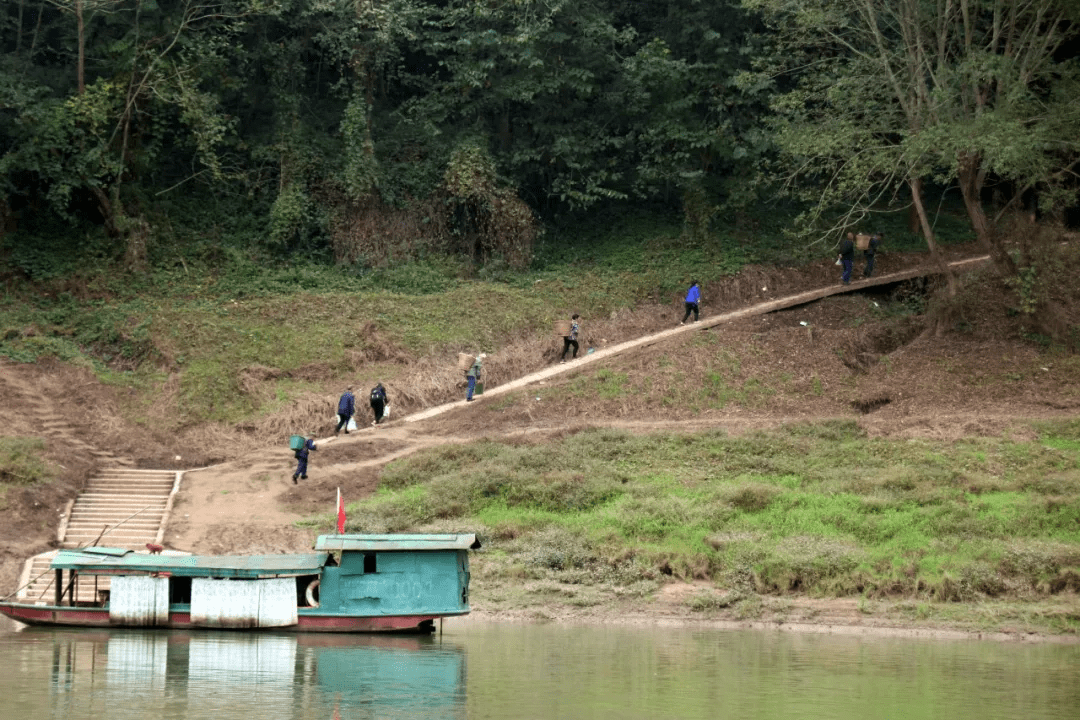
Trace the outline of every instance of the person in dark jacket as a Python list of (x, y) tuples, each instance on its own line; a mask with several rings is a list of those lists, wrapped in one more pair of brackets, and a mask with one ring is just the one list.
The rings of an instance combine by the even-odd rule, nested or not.
[(298, 463), (296, 471), (292, 477), (293, 484), (297, 484), (298, 479), (307, 479), (307, 467), (309, 452), (317, 450), (314, 440), (314, 435), (310, 434), (305, 436), (304, 446), (294, 452)]
[(867, 278), (871, 277), (874, 267), (875, 255), (882, 238), (882, 233), (874, 233), (870, 235), (868, 246), (864, 251), (865, 265), (863, 276)]
[(374, 426), (381, 422), (383, 418), (385, 408), (388, 403), (388, 397), (384, 388), (380, 382), (371, 390), (369, 403), (374, 415), (374, 420), (371, 424)]
[(353, 393), (353, 387), (349, 386), (339, 399), (337, 413), (339, 417), (339, 421), (335, 431), (335, 435), (344, 428), (345, 434), (349, 434), (348, 425), (355, 412), (355, 397)]
[(476, 356), (474, 363), (466, 373), (468, 385), (466, 401), (472, 402), (476, 385), (480, 378), (482, 367), (482, 360), (486, 358), (486, 354), (481, 353)]
[(850, 284), (853, 265), (855, 247), (854, 238), (854, 233), (849, 232), (840, 243), (839, 250), (839, 259), (843, 269), (841, 280), (844, 285)]
[(689, 289), (685, 298), (685, 315), (679, 325), (684, 325), (692, 312), (694, 317), (694, 322), (698, 322), (699, 317), (700, 288), (697, 281), (693, 281)]
[(576, 359), (576, 356), (579, 349), (579, 344), (577, 340), (578, 334), (580, 330), (579, 314), (573, 314), (571, 320), (571, 325), (569, 334), (564, 337), (564, 347), (561, 358), (561, 364), (566, 362), (566, 354), (572, 345), (573, 349), (572, 359)]

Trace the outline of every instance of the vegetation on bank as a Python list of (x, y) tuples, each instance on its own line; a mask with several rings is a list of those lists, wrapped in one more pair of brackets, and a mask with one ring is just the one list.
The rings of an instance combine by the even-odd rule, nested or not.
[[(489, 441), (429, 450), (386, 467), (376, 496), (349, 506), (349, 531), (389, 532), (420, 528), (477, 528), (488, 550), (476, 558), (474, 569), (484, 584), (519, 588), (535, 580), (537, 605), (559, 586), (576, 586), (580, 603), (605, 591), (617, 597), (651, 594), (667, 578), (711, 581), (718, 590), (695, 599), (699, 610), (762, 602), (760, 597), (804, 593), (813, 596), (977, 602), (989, 598), (1032, 600), (1080, 591), (1080, 422), (1040, 422), (1035, 441), (977, 438), (951, 442), (866, 437), (854, 421), (825, 421), (732, 437), (724, 433), (634, 435), (611, 430), (587, 430), (536, 446)], [(1079, 611), (1059, 619), (1061, 629), (1080, 630)]]
[[(386, 269), (367, 269), (321, 259), (281, 261), (238, 243), (212, 246), (190, 240), (174, 247), (175, 254), (158, 256), (148, 276), (126, 273), (108, 260), (72, 266), (62, 250), (9, 248), (8, 267), (33, 267), (40, 278), (29, 282), (9, 274), (6, 293), (0, 299), (0, 355), (22, 363), (49, 357), (94, 368), (103, 380), (135, 389), (139, 402), (154, 402), (168, 376), (178, 376), (182, 402), (169, 419), (181, 425), (213, 420), (239, 423), (266, 409), (244, 389), (243, 370), (253, 366), (272, 368), (284, 374), (318, 365), (322, 379), (355, 373), (357, 356), (368, 357), (373, 344), (387, 344), (398, 355), (413, 358), (433, 353), (478, 348), (497, 350), (517, 338), (545, 331), (553, 320), (572, 310), (592, 319), (644, 304), (673, 302), (692, 278), (710, 288), (749, 263), (801, 263), (821, 255), (816, 248), (796, 250), (781, 240), (784, 216), (774, 215), (751, 234), (731, 225), (688, 248), (677, 220), (645, 211), (614, 216), (605, 214), (547, 236), (530, 269), (516, 270), (492, 262), (479, 268), (461, 258), (436, 258)], [(903, 214), (885, 215), (877, 226), (887, 231), (888, 251), (917, 250), (922, 241), (905, 228)], [(282, 377), (268, 394), (283, 401), (313, 386), (311, 379)], [(951, 214), (942, 217), (940, 236), (951, 243), (971, 240), (964, 221)], [(400, 367), (379, 367), (384, 380)]]

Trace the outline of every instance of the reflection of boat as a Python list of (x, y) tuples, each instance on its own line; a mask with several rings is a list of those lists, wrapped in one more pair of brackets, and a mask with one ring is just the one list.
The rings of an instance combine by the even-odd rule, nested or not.
[[(149, 555), (121, 549), (97, 548), (59, 551), (50, 568), (56, 573), (53, 605), (0, 602), (0, 613), (30, 625), (255, 629), (266, 628), (311, 632), (431, 632), (436, 618), (468, 614), (468, 550), (480, 547), (474, 534), (444, 535), (320, 535), (313, 554), (238, 556), (181, 556)], [(91, 600), (81, 600), (89, 583), (96, 589)], [(97, 590), (103, 578), (109, 579), (109, 590)]]
[(27, 717), (103, 717), (113, 715), (107, 708), (122, 708), (122, 717), (257, 717), (263, 720), (302, 718), (331, 718), (335, 706), (343, 718), (375, 717), (390, 720), (453, 720), (466, 717), (467, 659), (465, 646), (437, 635), (345, 634), (286, 632), (226, 633), (192, 630), (156, 631), (80, 628), (26, 628), (7, 637), (8, 667), (25, 667), (30, 674), (20, 678), (20, 688), (33, 687), (43, 697), (48, 692), (52, 712), (24, 713)]

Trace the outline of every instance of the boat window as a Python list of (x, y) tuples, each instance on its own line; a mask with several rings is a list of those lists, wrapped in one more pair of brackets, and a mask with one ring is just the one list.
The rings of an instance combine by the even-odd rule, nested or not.
[(376, 573), (376, 553), (365, 553), (364, 556), (363, 572), (366, 574)]

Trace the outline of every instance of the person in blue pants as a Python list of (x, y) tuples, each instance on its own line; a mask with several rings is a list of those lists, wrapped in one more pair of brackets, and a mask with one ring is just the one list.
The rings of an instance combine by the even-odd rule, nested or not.
[(839, 259), (843, 269), (841, 278), (841, 282), (846, 285), (850, 283), (853, 265), (855, 246), (853, 233), (849, 232), (840, 243), (839, 250)]
[(348, 425), (355, 412), (355, 397), (353, 391), (353, 387), (349, 386), (346, 391), (342, 394), (339, 400), (337, 411), (339, 418), (339, 422), (334, 432), (336, 436), (344, 427), (345, 434), (349, 434)]
[(292, 477), (293, 484), (297, 484), (298, 479), (307, 479), (307, 467), (309, 452), (317, 450), (314, 440), (314, 436), (310, 434), (305, 436), (305, 443), (301, 448), (295, 451), (295, 456), (298, 462), (296, 471)]
[(473, 364), (466, 373), (468, 385), (466, 401), (471, 402), (473, 398), (474, 391), (481, 374), (482, 364), (482, 360), (486, 358), (486, 354), (480, 352), (477, 356)]
[(697, 281), (693, 281), (689, 289), (685, 298), (685, 314), (680, 324), (684, 324), (692, 312), (694, 317), (694, 322), (698, 322), (699, 316), (700, 288)]

